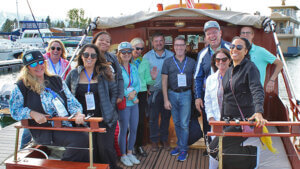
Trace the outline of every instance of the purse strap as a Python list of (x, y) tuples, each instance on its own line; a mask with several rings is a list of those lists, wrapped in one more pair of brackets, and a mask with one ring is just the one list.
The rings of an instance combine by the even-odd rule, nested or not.
[(243, 120), (244, 121), (246, 121), (241, 109), (239, 105), (235, 96), (234, 91), (232, 85), (232, 80), (233, 68), (231, 72), (231, 77), (229, 81), (231, 90), (234, 97), (236, 103), (238, 107), (240, 113)]

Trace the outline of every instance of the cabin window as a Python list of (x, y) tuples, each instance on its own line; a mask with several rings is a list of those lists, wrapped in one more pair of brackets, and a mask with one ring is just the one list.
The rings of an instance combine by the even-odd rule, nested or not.
[(173, 40), (172, 36), (165, 36), (165, 48), (169, 50), (173, 50)]

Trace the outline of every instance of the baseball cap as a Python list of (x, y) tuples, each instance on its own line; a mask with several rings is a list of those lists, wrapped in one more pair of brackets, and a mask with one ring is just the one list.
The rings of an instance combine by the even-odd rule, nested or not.
[(38, 61), (44, 60), (44, 58), (42, 54), (39, 50), (33, 50), (35, 51), (30, 51), (26, 52), (22, 58), (23, 64), (26, 66)]
[(207, 29), (212, 28), (218, 28), (216, 29), (220, 30), (220, 26), (219, 26), (218, 22), (214, 21), (207, 21), (204, 26), (204, 33)]
[(118, 46), (118, 51), (125, 49), (129, 49), (133, 50), (132, 45), (128, 42), (121, 42)]

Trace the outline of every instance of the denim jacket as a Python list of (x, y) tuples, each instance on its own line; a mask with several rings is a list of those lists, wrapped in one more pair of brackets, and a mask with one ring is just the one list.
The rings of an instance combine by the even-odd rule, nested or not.
[[(116, 101), (118, 93), (117, 85), (116, 83), (112, 81), (112, 82), (107, 81), (103, 75), (98, 75), (98, 92), (100, 99), (100, 107), (103, 117), (105, 124), (106, 124), (110, 127), (111, 127), (117, 122), (118, 118), (118, 114), (116, 110)], [(77, 88), (79, 83), (80, 77), (80, 73), (84, 70), (84, 66), (79, 66), (79, 67), (71, 71), (68, 75), (66, 79), (66, 83), (70, 90), (73, 95), (75, 96)]]

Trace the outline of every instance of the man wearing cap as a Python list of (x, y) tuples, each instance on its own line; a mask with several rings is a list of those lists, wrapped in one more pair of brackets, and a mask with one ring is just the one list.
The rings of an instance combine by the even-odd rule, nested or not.
[(253, 28), (249, 26), (246, 26), (241, 28), (240, 37), (246, 38), (251, 44), (251, 48), (249, 52), (251, 61), (254, 62), (258, 69), (260, 73), (260, 81), (263, 87), (265, 82), (266, 68), (268, 64), (273, 64), (275, 65), (275, 69), (272, 75), (266, 85), (266, 92), (270, 93), (274, 91), (274, 89), (275, 81), (277, 77), (283, 66), (283, 63), (272, 54), (264, 48), (256, 45), (253, 42), (254, 36), (254, 32)]
[(222, 37), (222, 32), (219, 25), (216, 21), (209, 21), (204, 24), (205, 39), (208, 44), (207, 46), (198, 53), (198, 57), (194, 76), (195, 84), (195, 103), (196, 109), (203, 115), (203, 119), (204, 133), (205, 135), (209, 129), (210, 131), (210, 126), (209, 126), (207, 121), (206, 114), (204, 111), (204, 106), (203, 99), (204, 101), (205, 82), (208, 76), (213, 73), (213, 71), (211, 67), (211, 58), (214, 53), (219, 49), (224, 48), (228, 50), (229, 50), (229, 45), (230, 43), (223, 40), (222, 41), (221, 35)]
[[(158, 73), (157, 77), (156, 77), (154, 85), (149, 86), (150, 95), (148, 98), (149, 115), (150, 139), (152, 143), (152, 151), (158, 151), (158, 142), (161, 141), (163, 146), (167, 149), (169, 148), (168, 139), (168, 131), (170, 119), (171, 114), (170, 111), (165, 109), (164, 106), (163, 94), (162, 93), (161, 72), (164, 60), (170, 57), (174, 56), (174, 53), (164, 48), (165, 42), (164, 35), (161, 33), (156, 33), (152, 35), (152, 43), (153, 49), (144, 55), (143, 59), (141, 64), (148, 61), (150, 65), (150, 70), (157, 69)], [(158, 121), (159, 117), (159, 113), (161, 113), (161, 123), (159, 126)]]

